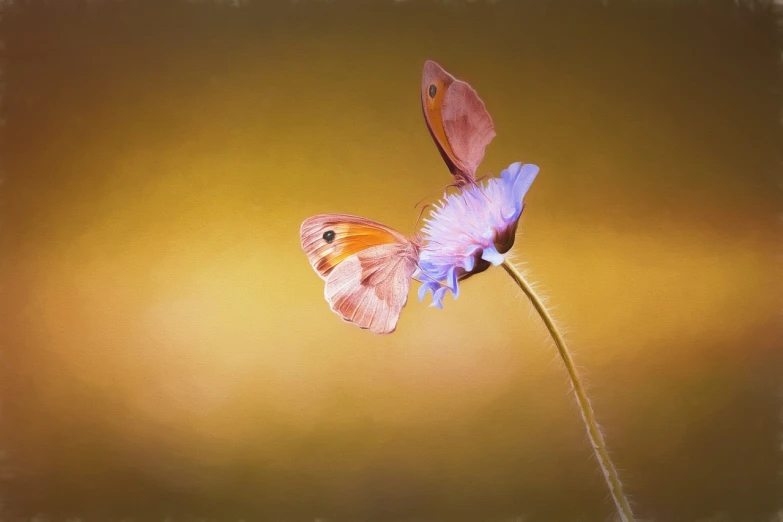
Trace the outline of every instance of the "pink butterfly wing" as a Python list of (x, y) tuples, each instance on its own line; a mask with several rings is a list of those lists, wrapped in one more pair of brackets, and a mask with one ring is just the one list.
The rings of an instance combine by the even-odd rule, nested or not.
[(363, 329), (368, 329), (376, 334), (391, 334), (395, 329), (402, 310), (406, 304), (412, 276), (416, 266), (415, 249), (411, 243), (405, 242), (371, 247), (347, 258), (333, 269), (326, 281), (325, 297), (332, 310), (341, 316), (345, 321), (353, 323)]
[(422, 108), (427, 126), (445, 162), (459, 185), (475, 179), (475, 173), (483, 158), (485, 150), (495, 135), (493, 122), (482, 101), (469, 84), (455, 78), (434, 61), (428, 60), (425, 65), (422, 77), (421, 96)]
[(475, 179), (475, 173), (483, 159), (486, 148), (495, 136), (494, 126), (492, 120), (483, 103), (474, 90), (466, 83), (456, 80), (449, 88), (444, 97), (443, 108), (443, 127), (452, 149), (464, 167), (466, 175), (471, 179)]

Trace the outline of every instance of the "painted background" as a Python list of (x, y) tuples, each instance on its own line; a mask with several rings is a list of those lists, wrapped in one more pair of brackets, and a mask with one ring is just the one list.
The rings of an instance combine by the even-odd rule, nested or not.
[(412, 234), (420, 198), (432, 200), (451, 179), (422, 121), (418, 90), (423, 62), (431, 58), (475, 87), (493, 116), (497, 132), (480, 171), (497, 173), (513, 161), (536, 163), (542, 170), (531, 190), (514, 251), (556, 310), (586, 380), (609, 446), (639, 514), (659, 521), (766, 520), (783, 505), (781, 338), (781, 93), (775, 20), (764, 4), (644, 2), (363, 2), (258, 2), (237, 7), (179, 2), (16, 2), (3, 12), (4, 84), (0, 200), (0, 307), (3, 509), (14, 516), (161, 519), (376, 520), (606, 520), (613, 508), (586, 439), (563, 369), (540, 321), (503, 271), (493, 269), (465, 283), (459, 300), (437, 311), (411, 298), (395, 334), (380, 338), (341, 322), (323, 299), (323, 286), (299, 248), (298, 226), (309, 215), (326, 212), (358, 213)]

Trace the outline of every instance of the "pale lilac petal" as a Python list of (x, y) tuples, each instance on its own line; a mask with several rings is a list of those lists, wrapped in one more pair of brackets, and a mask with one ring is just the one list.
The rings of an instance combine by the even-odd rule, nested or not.
[(419, 302), (423, 301), (423, 300), (427, 293), (427, 291), (431, 289), (430, 284), (428, 283), (423, 283), (421, 287), (419, 288), (418, 293), (418, 298)]
[(454, 295), (455, 299), (458, 297), (459, 289), (458, 285), (457, 272), (456, 274), (457, 266), (453, 266), (447, 271), (446, 282), (447, 287), (451, 290)]
[(433, 301), (430, 306), (433, 307), (433, 306), (442, 309), (443, 307), (442, 300), (445, 295), (447, 288), (445, 287), (440, 287), (433, 292)]
[(495, 266), (500, 265), (504, 260), (504, 256), (498, 252), (494, 245), (484, 249), (482, 255), (482, 259), (489, 262)]

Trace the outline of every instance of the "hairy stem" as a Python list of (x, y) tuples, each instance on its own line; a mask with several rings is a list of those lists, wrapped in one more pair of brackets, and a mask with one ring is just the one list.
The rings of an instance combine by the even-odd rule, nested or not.
[(622, 485), (619, 479), (614, 465), (608, 453), (591, 405), (564, 340), (545, 306), (522, 275), (509, 261), (505, 260), (501, 265), (528, 297), (547, 327), (564, 363), (573, 386), (573, 390), (585, 424), (586, 429), (596, 457), (603, 471), (605, 479), (617, 508), (623, 522), (633, 522), (634, 518), (629, 504), (624, 494)]

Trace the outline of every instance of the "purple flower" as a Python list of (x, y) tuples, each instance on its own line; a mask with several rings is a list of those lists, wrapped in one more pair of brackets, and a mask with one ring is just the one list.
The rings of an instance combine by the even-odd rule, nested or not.
[(485, 183), (477, 183), (465, 186), (460, 192), (449, 195), (437, 203), (422, 229), (424, 243), (420, 250), (419, 267), (412, 276), (423, 282), (418, 294), (421, 302), (429, 290), (434, 296), (432, 306), (443, 307), (442, 300), (448, 289), (457, 298), (459, 294), (458, 281), (486, 270), (491, 265), (500, 265), (504, 260), (503, 254), (509, 251), (513, 245), (518, 222), (524, 207), (524, 198), (539, 170), (537, 165), (514, 163), (502, 172), (500, 178), (491, 178)]

